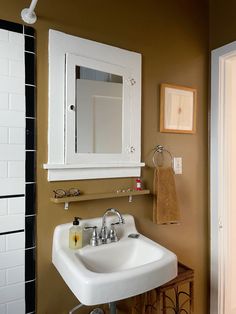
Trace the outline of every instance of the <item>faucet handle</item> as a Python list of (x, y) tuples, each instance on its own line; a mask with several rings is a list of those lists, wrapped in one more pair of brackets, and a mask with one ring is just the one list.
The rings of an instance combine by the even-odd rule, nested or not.
[(86, 226), (88, 227), (84, 227), (84, 231), (85, 230), (93, 229), (92, 236), (90, 240), (90, 245), (93, 246), (97, 246), (101, 244), (102, 243), (97, 231), (97, 226)]
[(117, 234), (116, 232), (115, 225), (119, 224), (121, 223), (117, 222), (115, 223), (111, 223), (110, 231), (109, 233), (109, 237), (112, 243), (113, 242), (117, 242), (118, 240)]

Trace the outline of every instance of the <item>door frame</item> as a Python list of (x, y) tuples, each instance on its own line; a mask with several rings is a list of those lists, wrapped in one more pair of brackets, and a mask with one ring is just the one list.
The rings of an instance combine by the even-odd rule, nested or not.
[(230, 127), (229, 119), (232, 108), (232, 101), (228, 95), (227, 90), (227, 85), (232, 76), (231, 67), (232, 69), (232, 62), (236, 62), (236, 42), (229, 44), (212, 51), (211, 74), (211, 102), (210, 135), (210, 240), (211, 262), (211, 270), (210, 274), (211, 288), (210, 314), (226, 314), (227, 301), (227, 284), (230, 279), (226, 269), (230, 262), (230, 254), (228, 236), (229, 238), (230, 201), (231, 197), (230, 186)]

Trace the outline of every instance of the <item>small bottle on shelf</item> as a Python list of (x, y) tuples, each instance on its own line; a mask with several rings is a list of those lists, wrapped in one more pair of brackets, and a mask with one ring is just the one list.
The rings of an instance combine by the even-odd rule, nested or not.
[(136, 178), (136, 183), (135, 190), (137, 191), (141, 191), (142, 189), (142, 182), (140, 178)]

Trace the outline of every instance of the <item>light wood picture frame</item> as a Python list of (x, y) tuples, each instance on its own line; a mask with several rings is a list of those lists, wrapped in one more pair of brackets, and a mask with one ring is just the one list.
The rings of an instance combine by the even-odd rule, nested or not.
[(196, 89), (182, 86), (167, 84), (161, 84), (160, 110), (160, 132), (175, 133), (187, 133), (192, 134), (196, 133), (196, 111), (197, 91)]

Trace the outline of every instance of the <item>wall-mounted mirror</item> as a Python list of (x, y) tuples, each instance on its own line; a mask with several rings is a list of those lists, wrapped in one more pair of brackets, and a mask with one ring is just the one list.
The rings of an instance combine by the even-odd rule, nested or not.
[(76, 76), (76, 89), (75, 93), (76, 97), (75, 114), (75, 153), (101, 153), (105, 154), (118, 153), (122, 153), (122, 108), (123, 80), (122, 76), (117, 75), (77, 65), (75, 68)]
[(48, 170), (48, 180), (60, 180), (87, 179), (94, 178), (140, 176), (140, 167), (144, 165), (140, 161), (141, 93), (141, 55), (136, 53), (50, 30), (49, 35), (49, 131), (48, 164), (43, 166)]

